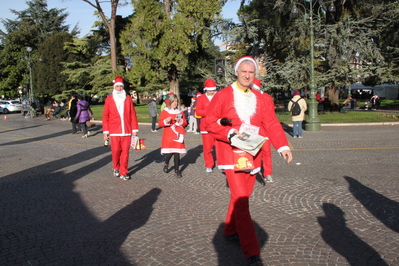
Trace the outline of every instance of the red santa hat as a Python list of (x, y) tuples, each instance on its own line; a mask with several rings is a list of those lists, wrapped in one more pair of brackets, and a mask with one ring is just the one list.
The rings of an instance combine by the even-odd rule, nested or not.
[(216, 90), (217, 86), (214, 80), (210, 79), (206, 79), (206, 81), (204, 83), (204, 90)]
[(201, 92), (197, 92), (196, 97), (198, 97), (202, 95), (202, 93)]
[(174, 93), (173, 92), (169, 92), (169, 95), (174, 95)]
[(260, 80), (256, 78), (255, 77), (252, 85), (252, 88), (259, 90), (261, 89), (261, 80)]
[(113, 81), (114, 85), (114, 88), (118, 85), (124, 86), (123, 77), (119, 75), (118, 76), (117, 75)]
[(253, 63), (254, 63), (256, 69), (256, 73), (258, 72), (259, 68), (259, 67), (256, 61), (253, 57), (247, 56), (243, 56), (245, 57), (242, 57), (238, 60), (237, 61), (234, 68), (235, 72), (237, 72), (240, 65), (242, 63), (245, 61), (249, 61)]
[(193, 98), (190, 100), (195, 101), (198, 99), (196, 97), (191, 97)]

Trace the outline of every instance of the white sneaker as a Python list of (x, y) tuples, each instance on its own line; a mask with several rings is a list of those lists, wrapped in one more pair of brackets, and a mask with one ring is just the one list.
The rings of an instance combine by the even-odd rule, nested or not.
[(212, 173), (213, 172), (212, 168), (206, 168), (206, 173)]
[(274, 182), (271, 175), (267, 175), (265, 178), (267, 183), (273, 183)]
[(120, 177), (120, 173), (119, 170), (115, 170), (114, 168), (113, 173), (114, 177)]
[(88, 138), (88, 137), (87, 133), (86, 135), (83, 135), (82, 138)]
[(89, 136), (92, 134), (90, 133), (92, 132), (88, 131), (87, 134)]

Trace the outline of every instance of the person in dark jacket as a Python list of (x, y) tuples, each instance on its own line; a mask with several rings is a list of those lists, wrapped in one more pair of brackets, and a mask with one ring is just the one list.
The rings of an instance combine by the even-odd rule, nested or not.
[(70, 121), (72, 125), (72, 134), (77, 134), (79, 130), (81, 133), (81, 128), (79, 122), (78, 124), (76, 119), (75, 119), (77, 112), (77, 100), (76, 95), (72, 95), (70, 100), (69, 109), (69, 113)]
[(149, 115), (152, 119), (151, 130), (151, 132), (157, 132), (156, 128), (156, 124), (158, 113), (156, 98), (156, 96), (157, 95), (153, 94), (151, 99), (149, 100), (148, 105), (148, 109)]
[(75, 118), (77, 121), (75, 122), (79, 123), (84, 135), (83, 134), (82, 138), (86, 138), (90, 135), (90, 131), (87, 130), (87, 127), (86, 122), (90, 120), (92, 116), (88, 102), (84, 100), (83, 99), (80, 95), (77, 95), (77, 101), (78, 99), (77, 106), (77, 112)]

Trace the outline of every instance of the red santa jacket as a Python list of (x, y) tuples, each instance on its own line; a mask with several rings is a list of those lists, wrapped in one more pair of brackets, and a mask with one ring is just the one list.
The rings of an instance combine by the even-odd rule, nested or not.
[[(234, 165), (233, 148), (228, 139), (228, 135), (231, 129), (235, 129), (239, 130), (242, 123), (243, 123), (236, 110), (235, 106), (239, 106), (234, 100), (234, 90), (238, 90), (237, 88), (233, 88), (234, 84), (233, 84), (220, 91), (213, 97), (212, 102), (208, 109), (208, 114), (205, 119), (206, 121), (206, 130), (215, 136), (216, 140), (216, 151), (218, 166), (219, 169), (234, 169)], [(251, 89), (245, 97), (249, 96), (253, 99), (251, 103), (253, 106), (251, 107), (254, 111), (246, 122), (251, 124), (260, 128), (259, 134), (268, 133), (267, 137), (275, 144), (285, 146), (288, 142), (281, 125), (278, 121), (275, 114), (273, 101), (272, 101), (270, 96), (262, 96), (256, 89)], [(221, 126), (216, 121), (221, 118), (227, 118), (232, 120), (231, 126)], [(253, 174), (260, 170), (260, 152), (254, 159), (255, 164)], [(242, 97), (237, 100), (240, 101)]]
[[(184, 141), (181, 143), (173, 140), (178, 138), (179, 134), (185, 134), (184, 128), (187, 124), (187, 122), (182, 111), (178, 110), (179, 109), (164, 108), (162, 111), (158, 122), (159, 126), (164, 128), (163, 130), (161, 148), (161, 154), (178, 153), (184, 154), (187, 153)], [(180, 122), (176, 122), (175, 119), (177, 115), (181, 115), (182, 119)], [(167, 123), (166, 120), (169, 116), (172, 119), (170, 123)]]
[(124, 108), (122, 117), (119, 113), (114, 100), (112, 94), (106, 98), (104, 106), (102, 121), (103, 133), (106, 134), (110, 134), (110, 136), (130, 136), (134, 132), (138, 132), (139, 130), (137, 117), (133, 102), (130, 96), (126, 94), (126, 99), (124, 102)]
[(206, 120), (204, 119), (207, 115), (208, 111), (208, 108), (211, 102), (211, 101), (215, 95), (215, 93), (211, 99), (210, 101), (208, 97), (205, 93), (200, 97), (198, 98), (195, 112), (197, 116), (201, 116), (202, 118), (201, 117), (200, 129), (201, 133), (207, 133), (206, 129)]

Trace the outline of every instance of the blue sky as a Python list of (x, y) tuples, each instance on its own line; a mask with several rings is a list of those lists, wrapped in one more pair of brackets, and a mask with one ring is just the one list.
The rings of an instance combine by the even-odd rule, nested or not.
[[(70, 25), (70, 30), (77, 24), (81, 31), (80, 37), (82, 37), (89, 33), (93, 24), (98, 19), (93, 14), (95, 9), (81, 0), (47, 0), (48, 8), (66, 8), (65, 12), (69, 13), (66, 24)], [(10, 8), (17, 11), (21, 11), (27, 9), (27, 5), (25, 0), (0, 0), (1, 4), (0, 13), (0, 19), (15, 19), (14, 14), (10, 12)], [(229, 0), (223, 9), (222, 14), (224, 18), (231, 18), (236, 21), (238, 20), (236, 14), (241, 0)], [(118, 8), (118, 15), (126, 16), (132, 13), (132, 5), (130, 4), (126, 6)], [(110, 12), (109, 3), (105, 3), (102, 5), (106, 15), (109, 16)], [(0, 22), (0, 29), (4, 30), (3, 26)]]

